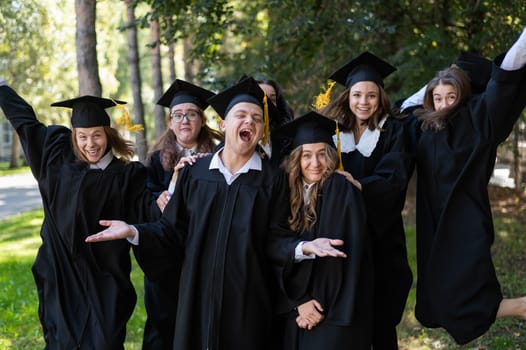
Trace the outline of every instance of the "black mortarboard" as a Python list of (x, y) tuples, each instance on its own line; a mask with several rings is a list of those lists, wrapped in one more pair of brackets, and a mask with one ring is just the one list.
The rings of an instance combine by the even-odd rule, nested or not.
[(358, 82), (365, 81), (372, 81), (383, 87), (383, 80), (389, 75), (397, 69), (370, 52), (364, 52), (346, 64), (331, 75), (329, 78), (343, 85), (348, 88)]
[(272, 158), (277, 157), (277, 164), (293, 150), (297, 147), (304, 144), (324, 142), (335, 148), (332, 136), (336, 133), (337, 125), (335, 121), (313, 111), (311, 111), (306, 114), (287, 123), (279, 128), (274, 130), (271, 135), (272, 153)]
[(157, 104), (171, 108), (175, 105), (183, 103), (193, 103), (203, 110), (207, 108), (209, 104), (206, 100), (215, 95), (213, 92), (179, 79), (176, 79), (169, 88), (158, 101)]
[(110, 126), (110, 120), (109, 116), (104, 109), (116, 106), (116, 104), (124, 104), (127, 102), (109, 99), (88, 95), (84, 95), (76, 98), (52, 103), (51, 106), (72, 108), (71, 123), (73, 128), (87, 128), (99, 126)]
[(208, 103), (216, 110), (220, 117), (224, 119), (232, 107), (238, 103), (243, 102), (248, 102), (256, 104), (263, 109), (264, 107), (264, 102), (263, 100), (265, 95), (263, 91), (252, 77), (246, 77), (239, 82), (214, 96), (209, 99)]
[(486, 87), (491, 75), (492, 67), (492, 61), (489, 60), (480, 55), (473, 53), (461, 51), (458, 56), (454, 64), (456, 65), (466, 72), (470, 79), (473, 92), (478, 93), (485, 91)]
[(265, 94), (258, 84), (253, 78), (248, 76), (241, 80), (236, 84), (212, 97), (208, 101), (211, 106), (216, 110), (220, 117), (224, 119), (233, 106), (242, 102), (247, 102), (255, 104), (261, 107), (264, 113), (265, 125), (265, 129), (263, 138), (263, 142), (265, 145), (269, 132), (269, 118), (276, 118), (279, 112), (273, 104), (268, 102)]

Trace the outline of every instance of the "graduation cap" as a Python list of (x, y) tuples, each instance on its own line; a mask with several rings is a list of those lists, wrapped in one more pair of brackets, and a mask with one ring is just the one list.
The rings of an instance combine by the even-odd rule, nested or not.
[(278, 156), (277, 163), (281, 163), (284, 157), (291, 153), (295, 148), (304, 144), (325, 142), (332, 147), (337, 148), (341, 163), (341, 153), (339, 147), (335, 146), (332, 136), (336, 133), (338, 136), (339, 132), (338, 123), (314, 111), (311, 111), (306, 114), (274, 130), (271, 136), (272, 142), (272, 152), (273, 158)]
[(251, 77), (248, 76), (238, 82), (238, 83), (208, 99), (208, 103), (215, 109), (222, 119), (224, 119), (230, 110), (237, 104), (243, 102), (253, 103), (261, 107), (264, 113), (265, 126), (263, 138), (263, 143), (266, 144), (269, 133), (269, 119), (278, 116), (278, 111), (272, 103), (268, 103), (268, 98), (255, 80)]
[(169, 88), (158, 101), (157, 104), (163, 106), (171, 108), (177, 104), (186, 103), (192, 103), (194, 104), (203, 110), (207, 108), (209, 104), (207, 100), (216, 94), (215, 93), (182, 80), (176, 79)]
[(397, 69), (393, 66), (371, 53), (366, 51), (346, 64), (331, 75), (330, 78), (348, 88), (358, 82), (365, 81), (372, 81), (383, 87), (384, 86), (383, 81), (386, 77)]
[(492, 66), (492, 61), (489, 60), (480, 55), (473, 53), (469, 52), (461, 51), (458, 56), (454, 64), (466, 72), (470, 79), (473, 92), (478, 93), (485, 91), (486, 86), (491, 76)]
[(72, 108), (71, 123), (73, 128), (87, 128), (99, 126), (110, 126), (110, 118), (104, 109), (116, 106), (118, 104), (127, 104), (123, 101), (108, 99), (89, 95), (85, 95), (76, 98), (52, 103), (51, 106)]

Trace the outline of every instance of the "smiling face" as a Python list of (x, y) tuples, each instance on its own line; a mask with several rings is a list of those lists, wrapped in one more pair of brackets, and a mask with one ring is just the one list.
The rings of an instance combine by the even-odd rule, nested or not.
[[(175, 133), (178, 142), (182, 147), (191, 148), (197, 145), (198, 141), (198, 137), (204, 122), (202, 111), (194, 103), (180, 103), (172, 107), (170, 111), (171, 116), (169, 128)], [(200, 115), (194, 120), (191, 120), (187, 117), (183, 117), (181, 121), (178, 122), (173, 116), (179, 114), (189, 115), (196, 113)]]
[(434, 88), (432, 93), (434, 109), (437, 111), (450, 106), (457, 100), (457, 92), (454, 86), (450, 84), (444, 84), (440, 83)]
[(312, 183), (319, 182), (327, 171), (328, 167), (327, 160), (326, 144), (322, 142), (319, 143), (305, 144), (302, 145), (302, 151), (300, 161), (301, 173), (305, 182)]
[(236, 155), (247, 156), (252, 156), (256, 146), (263, 134), (264, 124), (263, 112), (261, 107), (253, 103), (247, 102), (240, 102), (232, 107), (227, 114), (224, 120), (222, 120), (220, 126), (225, 135), (225, 149), (231, 149)]
[(349, 107), (358, 120), (365, 121), (369, 119), (379, 107), (380, 101), (380, 92), (377, 84), (371, 81), (362, 81), (352, 85), (349, 91)]
[(75, 138), (78, 149), (81, 155), (90, 163), (97, 163), (104, 155), (108, 146), (108, 139), (103, 126), (97, 126), (99, 127), (83, 128), (74, 128)]

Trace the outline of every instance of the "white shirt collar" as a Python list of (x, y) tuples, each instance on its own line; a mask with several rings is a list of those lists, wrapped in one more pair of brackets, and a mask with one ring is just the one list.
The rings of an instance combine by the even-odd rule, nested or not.
[(111, 162), (112, 161), (114, 156), (112, 151), (111, 149), (96, 163), (90, 163), (90, 169), (96, 169), (105, 170), (107, 167)]
[(310, 203), (310, 196), (314, 186), (317, 183), (308, 183), (303, 180), (303, 186), (304, 204), (307, 205)]
[(246, 173), (250, 170), (262, 171), (262, 161), (260, 155), (255, 151), (252, 156), (238, 171), (233, 174), (225, 167), (219, 155), (223, 151), (223, 147), (213, 155), (209, 167), (210, 170), (215, 169), (219, 170), (223, 175), (228, 185), (231, 185), (235, 179), (241, 175), (241, 174)]
[[(344, 153), (348, 153), (353, 151), (358, 150), (363, 156), (368, 157), (372, 154), (376, 146), (380, 136), (380, 128), (382, 128), (386, 121), (389, 116), (385, 116), (379, 123), (379, 127), (373, 130), (367, 128), (361, 136), (358, 144), (355, 143), (354, 135), (352, 131), (346, 132), (340, 132), (341, 152)], [(337, 142), (337, 136), (333, 134), (333, 140), (336, 145)]]

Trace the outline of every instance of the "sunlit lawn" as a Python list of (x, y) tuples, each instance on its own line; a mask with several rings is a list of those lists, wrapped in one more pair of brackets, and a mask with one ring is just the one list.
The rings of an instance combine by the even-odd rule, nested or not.
[[(40, 244), (39, 229), (43, 215), (40, 209), (0, 222), (0, 349), (41, 349), (44, 345), (37, 315), (37, 295), (31, 272), (31, 268), (37, 249)], [(423, 329), (413, 317), (414, 299), (414, 288), (409, 298), (403, 321), (399, 327), (400, 348), (406, 350), (448, 349), (477, 350), (505, 350), (526, 349), (526, 327), (524, 321), (514, 320), (498, 320), (486, 335), (464, 346), (457, 346), (443, 330)], [(517, 296), (526, 293), (525, 265), (526, 261), (526, 240), (523, 236), (525, 231), (523, 225), (512, 219), (499, 218), (494, 221), (497, 229), (496, 243), (494, 247), (495, 262), (505, 296)], [(145, 319), (145, 315), (143, 303), (142, 274), (138, 266), (134, 265), (132, 278), (137, 290), (138, 298), (137, 306), (128, 326), (126, 349), (141, 349), (142, 329)], [(415, 273), (415, 254), (414, 250), (415, 238), (414, 230), (409, 229), (407, 233), (410, 259)]]
[[(13, 349), (25, 349), (32, 350), (45, 348), (37, 313), (38, 305), (36, 289), (31, 271), (31, 267), (40, 243), (39, 229), (43, 218), (43, 210), (35, 210), (15, 217), (8, 220), (0, 221), (0, 349), (4, 350)], [(127, 328), (126, 349), (140, 349), (142, 340), (142, 330), (145, 320), (145, 315), (143, 303), (142, 273), (138, 267), (134, 265), (132, 275), (132, 280), (136, 287), (138, 298), (137, 306)]]

